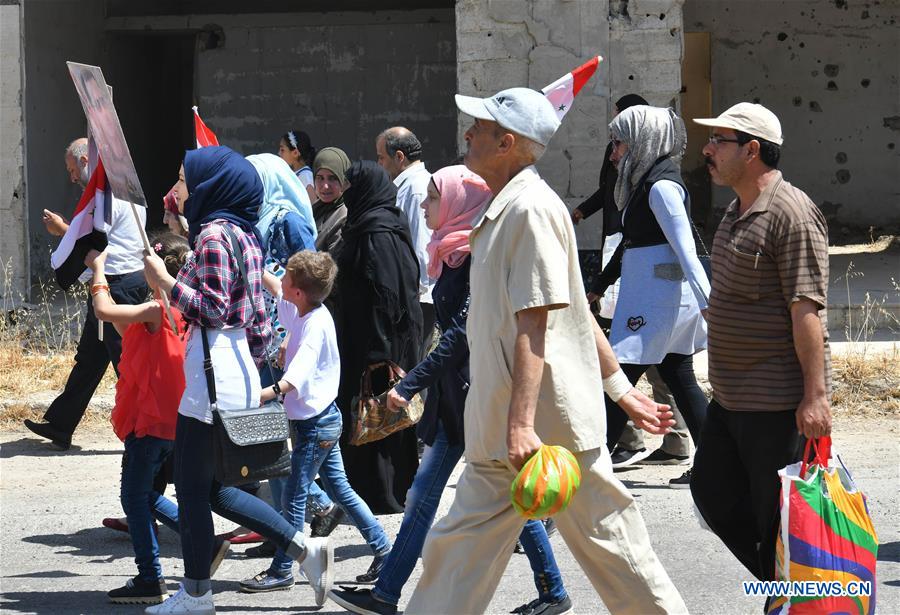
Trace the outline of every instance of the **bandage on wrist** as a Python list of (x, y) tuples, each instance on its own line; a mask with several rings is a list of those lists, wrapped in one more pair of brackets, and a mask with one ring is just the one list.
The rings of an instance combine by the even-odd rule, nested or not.
[(623, 370), (619, 369), (612, 375), (602, 380), (603, 388), (612, 401), (617, 402), (633, 388), (633, 386), (625, 374)]

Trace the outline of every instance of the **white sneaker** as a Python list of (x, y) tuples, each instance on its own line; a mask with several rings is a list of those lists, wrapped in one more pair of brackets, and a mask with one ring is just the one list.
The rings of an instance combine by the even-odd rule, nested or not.
[(202, 615), (215, 615), (215, 608), (211, 590), (198, 597), (190, 596), (181, 585), (179, 591), (158, 605), (147, 608), (144, 612), (147, 615), (179, 615), (183, 614)]
[(325, 602), (333, 584), (334, 547), (326, 536), (321, 538), (306, 538), (305, 543), (305, 557), (300, 564), (303, 571), (306, 575), (315, 593), (316, 606), (322, 606)]

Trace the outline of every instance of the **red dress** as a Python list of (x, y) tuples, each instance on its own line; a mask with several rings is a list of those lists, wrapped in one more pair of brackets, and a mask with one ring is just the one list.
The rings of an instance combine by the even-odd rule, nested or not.
[[(136, 437), (153, 436), (161, 439), (174, 440), (177, 411), (185, 386), (183, 367), (186, 343), (183, 336), (172, 331), (164, 311), (160, 328), (152, 334), (147, 328), (146, 323), (133, 323), (127, 328), (123, 337), (115, 404), (110, 418), (115, 434), (123, 441), (133, 432)], [(180, 312), (173, 307), (172, 311), (177, 324), (183, 322)], [(163, 310), (162, 303), (158, 300), (159, 307)]]

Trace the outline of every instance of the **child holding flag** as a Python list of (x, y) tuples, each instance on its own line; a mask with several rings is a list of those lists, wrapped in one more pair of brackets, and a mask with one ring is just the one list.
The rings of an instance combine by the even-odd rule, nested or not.
[[(159, 560), (159, 549), (153, 521), (154, 514), (167, 526), (178, 532), (178, 511), (175, 503), (153, 489), (154, 479), (173, 448), (178, 407), (185, 384), (183, 369), (185, 342), (182, 332), (171, 329), (156, 287), (153, 300), (136, 305), (118, 305), (112, 300), (104, 270), (107, 253), (90, 250), (84, 262), (94, 272), (91, 292), (95, 314), (99, 320), (111, 323), (122, 336), (123, 348), (119, 365), (120, 377), (117, 385), (115, 406), (111, 415), (112, 428), (125, 445), (121, 478), (121, 502), (126, 515), (139, 574), (126, 582), (125, 586), (108, 592), (109, 601), (118, 604), (157, 604), (168, 595)], [(167, 231), (150, 242), (154, 250), (165, 263), (171, 275), (176, 275), (190, 251), (186, 239)], [(218, 567), (230, 546), (227, 541), (220, 541), (214, 550), (210, 574)], [(173, 308), (176, 323), (181, 322), (181, 315)]]

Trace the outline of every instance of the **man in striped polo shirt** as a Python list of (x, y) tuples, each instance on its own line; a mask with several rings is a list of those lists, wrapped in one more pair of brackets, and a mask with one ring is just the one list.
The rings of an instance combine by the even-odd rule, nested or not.
[(712, 287), (708, 311), (709, 376), (713, 394), (694, 463), (691, 487), (694, 501), (710, 528), (754, 576), (762, 580), (773, 580), (779, 492), (778, 470), (800, 459), (804, 440), (831, 434), (830, 387), (830, 360), (825, 313), (828, 278), (827, 226), (823, 214), (804, 192), (786, 182), (777, 168), (783, 141), (780, 122), (772, 112), (759, 104), (739, 103), (716, 118), (694, 120), (712, 128), (709, 143), (702, 149), (713, 182), (733, 188), (737, 196), (727, 209), (714, 237), (712, 256)]

